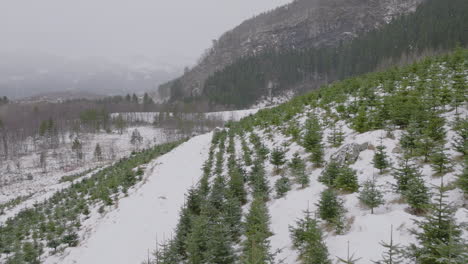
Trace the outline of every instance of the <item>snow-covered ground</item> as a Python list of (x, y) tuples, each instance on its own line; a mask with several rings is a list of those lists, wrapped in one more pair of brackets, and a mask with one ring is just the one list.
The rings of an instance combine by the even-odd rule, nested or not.
[[(21, 196), (27, 196), (28, 199), (7, 210), (4, 215), (0, 215), (0, 223), (19, 212), (22, 209), (30, 207), (36, 202), (40, 202), (50, 197), (56, 192), (69, 186), (68, 182), (59, 182), (63, 177), (82, 173), (88, 170), (107, 166), (113, 163), (114, 161), (127, 156), (134, 150), (138, 148), (146, 148), (172, 140), (174, 135), (168, 135), (164, 130), (148, 126), (129, 127), (123, 134), (115, 133), (81, 134), (79, 137), (83, 145), (84, 159), (80, 162), (76, 162), (71, 149), (71, 141), (75, 138), (63, 137), (66, 141), (58, 148), (54, 150), (47, 150), (47, 168), (45, 172), (39, 167), (40, 151), (34, 151), (14, 161), (5, 162), (0, 168), (1, 179), (3, 183), (0, 187), (0, 203), (4, 203)], [(139, 131), (143, 139), (142, 144), (138, 146), (134, 146), (130, 143), (131, 135), (136, 128)], [(101, 147), (104, 160), (99, 162), (94, 159), (93, 155), (97, 142)], [(19, 169), (13, 164), (18, 162), (21, 164)]]
[[(194, 116), (192, 117), (197, 117), (201, 116), (206, 119), (224, 121), (238, 121), (243, 118), (250, 115), (254, 114), (259, 111), (262, 107), (255, 107), (257, 108), (243, 110), (227, 111), (214, 112), (202, 113), (198, 113), (190, 114)], [(125, 119), (129, 121), (136, 122), (153, 123), (155, 119), (159, 114), (158, 112), (134, 112), (130, 113), (114, 113), (110, 116), (114, 118), (120, 115)]]
[(101, 218), (92, 217), (83, 224), (86, 230), (85, 239), (78, 247), (66, 249), (63, 255), (50, 257), (44, 262), (50, 264), (84, 263), (106, 263), (119, 264), (140, 263), (145, 260), (147, 253), (155, 248), (156, 239), (170, 238), (178, 220), (179, 211), (185, 200), (185, 194), (188, 189), (197, 183), (202, 173), (201, 168), (203, 163), (207, 158), (212, 134), (208, 133), (191, 139), (171, 152), (151, 162), (147, 168), (144, 181), (129, 192), (129, 196), (119, 200), (118, 207)]

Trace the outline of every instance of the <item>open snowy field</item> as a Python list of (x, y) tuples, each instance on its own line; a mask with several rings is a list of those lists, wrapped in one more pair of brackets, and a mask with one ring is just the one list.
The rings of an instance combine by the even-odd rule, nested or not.
[[(39, 164), (40, 156), (40, 151), (33, 151), (29, 154), (25, 155), (14, 161), (11, 160), (3, 163), (0, 167), (1, 178), (3, 183), (0, 187), (0, 203), (5, 203), (19, 197), (24, 197), (24, 200), (12, 207), (7, 209), (0, 217), (0, 223), (14, 215), (22, 209), (32, 206), (36, 202), (41, 202), (52, 196), (55, 192), (69, 186), (71, 182), (61, 180), (65, 176), (72, 176), (86, 173), (88, 171), (108, 166), (118, 159), (128, 156), (131, 152), (142, 148), (146, 148), (175, 139), (177, 135), (171, 135), (161, 129), (155, 128), (151, 126), (130, 127), (121, 134), (117, 133), (99, 133), (95, 134), (87, 133), (80, 134), (80, 139), (83, 149), (83, 160), (78, 162), (75, 158), (71, 148), (73, 138), (65, 137), (65, 143), (61, 144), (57, 149), (46, 151), (46, 167), (45, 171)], [(142, 138), (142, 143), (138, 145), (132, 145), (130, 142), (132, 134), (134, 130), (138, 130)], [(99, 144), (102, 150), (103, 160), (99, 161), (95, 160), (94, 155), (96, 144)], [(88, 176), (86, 175), (79, 175), (82, 177)], [(20, 164), (19, 168), (16, 164)]]
[(193, 138), (171, 152), (151, 162), (147, 167), (143, 182), (129, 192), (129, 196), (120, 200), (117, 208), (101, 217), (92, 217), (83, 223), (86, 230), (84, 241), (80, 243), (78, 247), (66, 249), (62, 256), (49, 257), (45, 262), (50, 264), (54, 263), (110, 263), (117, 264), (140, 263), (145, 260), (147, 253), (155, 248), (157, 239), (170, 238), (177, 223), (179, 211), (185, 200), (185, 194), (188, 189), (197, 183), (202, 173), (201, 168), (203, 163), (207, 157), (212, 134), (210, 133)]

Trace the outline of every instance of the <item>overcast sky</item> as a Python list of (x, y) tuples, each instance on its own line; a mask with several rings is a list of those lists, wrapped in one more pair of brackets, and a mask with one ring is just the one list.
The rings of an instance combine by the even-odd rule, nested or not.
[(212, 39), (218, 38), (222, 33), (254, 15), (292, 1), (292, 0), (105, 0), (0, 0), (0, 51), (39, 51), (71, 57), (101, 56), (106, 57), (123, 57), (141, 55), (160, 59), (177, 64), (183, 64), (195, 61), (210, 44)]

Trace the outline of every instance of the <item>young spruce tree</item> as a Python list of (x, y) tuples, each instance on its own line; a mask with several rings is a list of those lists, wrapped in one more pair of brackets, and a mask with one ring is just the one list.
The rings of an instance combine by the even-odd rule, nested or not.
[(305, 214), (304, 218), (296, 220), (296, 227), (291, 226), (289, 227), (290, 233), (294, 248), (299, 252), (299, 259), (300, 263), (309, 264), (331, 264), (327, 247), (324, 241), (323, 234), (318, 222), (317, 219), (311, 217), (311, 212), (307, 210)]

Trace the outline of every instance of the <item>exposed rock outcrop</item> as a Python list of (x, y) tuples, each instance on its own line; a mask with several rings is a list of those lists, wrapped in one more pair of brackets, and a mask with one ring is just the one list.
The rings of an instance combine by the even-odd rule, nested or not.
[(330, 160), (340, 164), (344, 164), (346, 163), (351, 164), (355, 162), (358, 158), (360, 153), (368, 148), (368, 143), (359, 144), (355, 143), (351, 143), (353, 144), (347, 144), (342, 147), (335, 153), (330, 157)]

